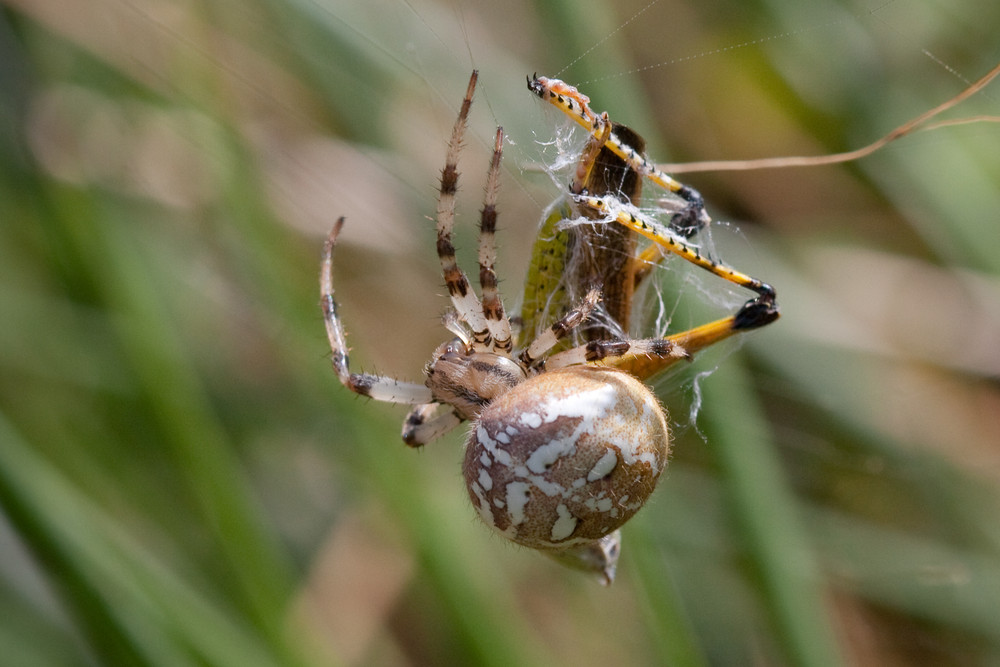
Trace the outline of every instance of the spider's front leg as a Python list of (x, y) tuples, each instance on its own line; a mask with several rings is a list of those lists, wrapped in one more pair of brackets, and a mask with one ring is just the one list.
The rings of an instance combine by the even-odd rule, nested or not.
[(427, 404), (433, 400), (430, 389), (423, 384), (401, 381), (391, 377), (363, 373), (359, 374), (350, 372), (348, 351), (345, 333), (338, 315), (334, 294), (332, 278), (332, 259), (337, 240), (344, 223), (344, 217), (337, 220), (326, 241), (323, 252), (320, 276), (321, 303), (332, 356), (332, 364), (342, 384), (353, 392), (385, 402), (408, 404)]
[(473, 344), (477, 349), (484, 350), (490, 346), (491, 340), (490, 326), (478, 297), (473, 290), (465, 273), (458, 265), (452, 238), (455, 214), (455, 202), (459, 179), (458, 160), (478, 77), (478, 71), (473, 70), (464, 98), (449, 141), (445, 164), (440, 177), (436, 222), (437, 241), (436, 246), (442, 272), (454, 307), (460, 319), (472, 329)]
[(491, 346), (494, 351), (508, 355), (513, 346), (511, 325), (504, 308), (498, 289), (498, 280), (495, 270), (496, 250), (495, 237), (497, 218), (497, 200), (504, 133), (502, 127), (496, 129), (495, 142), (484, 192), (484, 199), (480, 217), (479, 260), (479, 273), (482, 292), (482, 309), (491, 338)]
[(669, 364), (662, 361), (690, 360), (690, 353), (683, 346), (669, 339), (653, 338), (649, 339), (617, 339), (595, 340), (571, 349), (554, 354), (545, 361), (547, 370), (577, 365), (590, 365), (602, 362), (608, 365), (617, 366), (617, 360), (627, 357), (649, 357), (659, 359), (664, 366)]
[(535, 369), (543, 362), (542, 356), (573, 330), (581, 324), (588, 318), (600, 299), (600, 291), (596, 289), (591, 289), (578, 305), (569, 311), (559, 320), (553, 324), (536, 338), (523, 350), (520, 356), (520, 361), (526, 368)]

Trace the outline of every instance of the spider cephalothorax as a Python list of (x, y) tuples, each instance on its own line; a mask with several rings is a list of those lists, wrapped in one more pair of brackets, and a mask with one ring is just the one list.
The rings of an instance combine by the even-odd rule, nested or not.
[(457, 337), (441, 346), (435, 352), (431, 361), (425, 368), (426, 382), (436, 403), (450, 405), (461, 420), (474, 420), (483, 407), (527, 378), (527, 369), (512, 358), (493, 352), (477, 352), (474, 347)]
[[(439, 346), (426, 366), (424, 384), (400, 381), (391, 377), (350, 373), (344, 330), (337, 313), (332, 280), (332, 255), (344, 218), (337, 221), (326, 243), (321, 272), (321, 297), (334, 368), (345, 387), (374, 399), (414, 405), (403, 425), (403, 440), (418, 447), (447, 433), (463, 421), (472, 421), (463, 470), (471, 501), (485, 522), (511, 541), (543, 551), (567, 564), (597, 573), (606, 584), (612, 580), (619, 551), (619, 527), (641, 508), (655, 487), (669, 455), (669, 432), (666, 415), (658, 400), (641, 379), (727, 336), (771, 322), (778, 316), (772, 287), (702, 255), (683, 240), (691, 223), (706, 220), (698, 193), (669, 180), (670, 188), (688, 203), (668, 227), (646, 218), (613, 192), (594, 192), (591, 174), (597, 155), (606, 149), (623, 153), (623, 168), (656, 180), (640, 152), (622, 145), (606, 116), (593, 114), (577, 90), (554, 79), (528, 80), (532, 92), (585, 119), (591, 135), (569, 193), (576, 211), (589, 211), (596, 224), (616, 224), (712, 272), (759, 293), (734, 316), (665, 338), (636, 339), (595, 337), (581, 346), (552, 350), (592, 314), (607, 283), (622, 277), (598, 271), (575, 289), (556, 322), (527, 331), (535, 337), (518, 346), (497, 288), (494, 235), (503, 131), (498, 128), (486, 185), (479, 240), (480, 299), (457, 263), (452, 243), (458, 155), (477, 78), (473, 72), (450, 142), (440, 184), (437, 212), (437, 251), (454, 310), (445, 323), (455, 337)], [(648, 272), (637, 267), (662, 258), (659, 252), (638, 254), (624, 263), (627, 280), (638, 283)]]

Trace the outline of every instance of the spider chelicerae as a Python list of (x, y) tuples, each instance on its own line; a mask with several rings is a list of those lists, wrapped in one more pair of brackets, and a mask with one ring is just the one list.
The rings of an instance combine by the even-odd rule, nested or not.
[[(611, 275), (594, 274), (577, 280), (578, 296), (531, 340), (518, 341), (500, 296), (494, 267), (496, 208), (504, 135), (498, 127), (486, 182), (478, 249), (480, 298), (457, 263), (452, 238), (458, 175), (457, 163), (478, 76), (473, 72), (449, 142), (437, 202), (437, 252), (453, 308), (444, 323), (454, 337), (438, 346), (427, 365), (423, 384), (350, 370), (344, 331), (334, 298), (332, 254), (345, 219), (338, 219), (325, 244), (320, 279), (322, 305), (335, 371), (345, 388), (378, 400), (412, 405), (401, 432), (405, 443), (418, 447), (444, 435), (466, 420), (471, 423), (463, 470), (471, 501), (485, 522), (510, 540), (544, 552), (569, 565), (595, 573), (607, 584), (613, 579), (620, 545), (619, 528), (647, 501), (667, 461), (670, 435), (664, 408), (642, 380), (698, 350), (734, 334), (765, 325), (779, 316), (772, 287), (703, 254), (685, 239), (708, 221), (700, 195), (654, 168), (641, 153), (618, 138), (632, 134), (589, 109), (589, 99), (564, 82), (537, 76), (528, 79), (528, 89), (574, 118), (590, 133), (568, 193), (571, 209), (593, 220), (593, 226), (610, 224), (652, 240), (657, 252), (639, 252)], [(666, 338), (594, 337), (583, 344), (552, 351), (589, 317), (612, 282), (638, 283), (648, 272), (641, 269), (670, 252), (758, 294), (734, 315)], [(595, 166), (603, 159), (619, 160), (623, 170), (650, 180), (678, 196), (685, 203), (665, 225), (643, 214), (615, 188), (596, 187)], [(618, 303), (631, 297), (613, 297)]]

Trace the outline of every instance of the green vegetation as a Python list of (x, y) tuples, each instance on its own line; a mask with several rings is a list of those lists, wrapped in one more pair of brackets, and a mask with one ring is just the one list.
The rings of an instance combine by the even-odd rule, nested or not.
[[(990, 664), (1000, 663), (1000, 382), (1000, 124), (963, 125), (911, 136), (860, 162), (840, 167), (683, 176), (704, 194), (714, 219), (738, 222), (740, 232), (719, 225), (712, 237), (727, 261), (777, 286), (782, 320), (656, 383), (678, 427), (672, 462), (654, 499), (626, 529), (619, 578), (608, 590), (535, 554), (509, 547), (476, 522), (460, 477), (461, 433), (414, 452), (398, 440), (405, 409), (362, 400), (340, 387), (328, 363), (316, 281), (322, 237), (338, 215), (348, 216), (335, 270), (341, 308), (358, 366), (413, 379), (445, 334), (437, 318), (446, 305), (433, 251), (434, 188), (446, 140), (472, 66), (482, 71), (462, 171), (458, 241), (466, 267), (474, 261), (475, 215), (495, 124), (510, 136), (501, 202), (499, 270), (508, 299), (518, 294), (534, 232), (557, 188), (530, 165), (561, 121), (525, 90), (524, 76), (535, 71), (579, 83), (596, 107), (645, 134), (652, 155), (675, 161), (831, 153), (855, 148), (958, 93), (966, 83), (924, 55), (927, 51), (971, 82), (996, 65), (1000, 4), (964, 0), (939, 7), (907, 0), (875, 7), (783, 0), (652, 5), (617, 32), (645, 3), (495, 3), (242, 1), (37, 2), (0, 4), (0, 642), (11, 665), (644, 664)], [(745, 297), (707, 279), (677, 281), (676, 261), (661, 271), (717, 317)], [(998, 114), (996, 84), (948, 116)], [(672, 329), (703, 321), (683, 308)]]

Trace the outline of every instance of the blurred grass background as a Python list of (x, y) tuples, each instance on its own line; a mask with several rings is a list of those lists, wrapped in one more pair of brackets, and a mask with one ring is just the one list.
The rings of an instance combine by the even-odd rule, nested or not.
[[(1000, 61), (1000, 4), (977, 2), (632, 2), (396, 2), (88, 0), (4, 0), (0, 15), (0, 642), (9, 665), (496, 664), (997, 664), (1000, 660), (1000, 383), (1000, 126), (968, 125), (910, 137), (858, 163), (834, 168), (691, 175), (715, 218), (739, 225), (713, 234), (724, 258), (777, 286), (784, 317), (743, 345), (697, 361), (691, 371), (716, 370), (701, 382), (657, 383), (679, 426), (672, 463), (653, 502), (626, 528), (623, 562), (610, 590), (495, 538), (473, 518), (459, 474), (460, 434), (414, 453), (398, 441), (405, 409), (361, 400), (341, 388), (329, 367), (315, 281), (322, 238), (336, 216), (348, 215), (335, 279), (358, 365), (413, 379), (444, 334), (437, 319), (445, 305), (433, 251), (434, 188), (451, 125), (472, 66), (482, 70), (463, 169), (459, 240), (469, 263), (479, 189), (495, 124), (509, 135), (501, 208), (500, 267), (509, 301), (517, 294), (536, 224), (557, 189), (529, 165), (558, 122), (524, 89), (524, 75), (536, 71), (582, 84), (597, 107), (646, 134), (653, 155), (673, 161), (829, 153), (858, 147), (957, 93)], [(996, 84), (950, 115), (998, 114)], [(693, 426), (684, 412), (699, 398), (702, 408)]]

